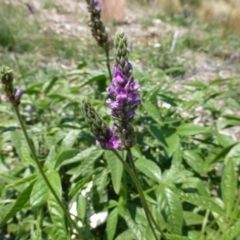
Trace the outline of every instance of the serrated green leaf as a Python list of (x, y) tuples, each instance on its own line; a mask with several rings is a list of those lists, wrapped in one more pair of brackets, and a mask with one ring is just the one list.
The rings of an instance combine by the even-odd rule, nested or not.
[(132, 229), (129, 229), (125, 231), (118, 235), (115, 239), (116, 240), (127, 240), (125, 239), (130, 240), (135, 240), (134, 236), (131, 230)]
[(95, 146), (91, 147), (90, 147), (82, 151), (72, 158), (69, 159), (64, 161), (61, 165), (62, 166), (63, 166), (74, 163), (79, 163), (84, 160), (90, 157), (94, 157), (94, 155), (99, 155), (103, 153), (103, 150), (102, 150)]
[(222, 207), (212, 199), (213, 198), (203, 196), (196, 194), (186, 193), (176, 188), (171, 188), (172, 191), (179, 196), (182, 200), (190, 203), (200, 207), (204, 209), (207, 209), (214, 212), (221, 214), (221, 215), (224, 214), (224, 211)]
[[(49, 210), (53, 224), (53, 231), (54, 239), (59, 240), (66, 240), (70, 239), (68, 232), (66, 228), (65, 215), (62, 209), (59, 205), (55, 198), (52, 194), (53, 193), (49, 192), (48, 197), (48, 201)], [(47, 177), (51, 184), (55, 192), (60, 199), (62, 198), (62, 189), (60, 177), (58, 173), (56, 172), (51, 172), (47, 174)]]
[(192, 211), (183, 211), (183, 216), (185, 225), (189, 226), (202, 224), (204, 220), (204, 216), (203, 216)]
[(71, 149), (73, 146), (73, 145), (78, 137), (80, 132), (79, 130), (70, 130), (67, 134), (62, 141), (60, 149), (61, 152)]
[(170, 169), (164, 171), (162, 175), (162, 183), (164, 183), (164, 185), (173, 184), (171, 183), (177, 184), (175, 183), (180, 183), (184, 182), (186, 178), (190, 177), (194, 174), (193, 173), (192, 171), (189, 171), (183, 168), (178, 167), (174, 167)]
[(239, 126), (240, 124), (239, 120), (225, 119), (221, 119), (223, 118), (217, 120), (217, 127), (218, 131), (219, 131), (228, 127), (237, 126)]
[(118, 209), (116, 208), (112, 210), (108, 216), (107, 223), (106, 232), (107, 236), (107, 240), (113, 240), (115, 235), (117, 223), (118, 221)]
[(140, 229), (140, 228), (133, 220), (130, 215), (130, 214), (126, 208), (122, 205), (118, 205), (118, 212), (125, 221), (129, 228), (132, 232), (135, 237), (135, 239), (141, 240), (145, 240), (146, 239), (143, 234), (142, 229)]
[(237, 236), (239, 236), (240, 232), (240, 219), (238, 219), (232, 226), (225, 231), (220, 239), (221, 240), (232, 240)]
[(178, 144), (178, 146), (174, 152), (173, 154), (172, 163), (172, 168), (173, 168), (177, 167), (177, 169), (182, 162), (182, 150), (180, 146), (180, 144)]
[(177, 234), (181, 235), (182, 234), (183, 214), (182, 208), (182, 204), (178, 196), (173, 193), (169, 188), (159, 188), (156, 193), (158, 201), (158, 205), (161, 211), (165, 218), (168, 228), (169, 232), (174, 233), (172, 234)]
[(152, 125), (147, 127), (148, 130), (151, 134), (159, 143), (166, 151), (169, 156), (170, 157), (177, 148), (179, 145), (180, 140), (178, 134), (177, 134), (175, 129), (165, 128), (159, 128)]
[(183, 156), (189, 166), (198, 173), (201, 174), (205, 173), (204, 168), (204, 164), (203, 160), (198, 153), (192, 150), (187, 150), (183, 152)]
[(211, 128), (209, 127), (205, 127), (197, 125), (190, 123), (186, 123), (188, 124), (183, 124), (178, 127), (177, 129), (177, 133), (182, 136), (187, 136), (206, 133), (211, 133)]
[(29, 152), (25, 147), (21, 147), (21, 153), (23, 160), (27, 162), (27, 163), (35, 168), (37, 167), (35, 162), (31, 157), (29, 154)]
[(167, 239), (170, 240), (189, 240), (189, 238), (187, 237), (177, 235), (171, 234), (166, 234)]
[(21, 192), (12, 206), (0, 222), (0, 226), (2, 226), (10, 219), (28, 203), (31, 192), (32, 191), (33, 183), (32, 183), (25, 189)]
[(150, 102), (145, 102), (144, 101), (143, 106), (145, 110), (156, 122), (160, 124), (161, 127), (162, 123), (162, 122), (160, 118), (160, 114), (159, 111), (155, 105), (154, 105)]
[(93, 172), (82, 179), (75, 184), (77, 185), (73, 185), (75, 186), (70, 190), (69, 197), (71, 199), (82, 189), (84, 185), (92, 180), (92, 176), (96, 174), (99, 170), (97, 167)]
[(150, 160), (142, 159), (140, 159), (135, 162), (136, 168), (148, 177), (153, 180), (157, 182), (161, 182), (161, 171), (159, 166), (154, 162)]
[(19, 127), (19, 125), (16, 121), (12, 120), (5, 120), (1, 119), (0, 124), (0, 128), (13, 128), (11, 127), (15, 128)]
[(226, 156), (224, 162), (225, 160), (225, 162), (229, 160), (227, 159), (233, 159), (233, 162), (238, 165), (240, 165), (240, 157), (239, 159), (240, 153), (240, 143), (239, 143), (235, 145), (233, 145), (233, 146)]
[[(68, 174), (71, 174), (72, 176), (71, 180), (73, 181), (74, 180), (81, 175), (87, 175), (88, 173), (93, 171), (94, 166), (94, 162), (102, 155), (103, 152), (104, 151), (98, 148), (93, 149), (95, 150), (89, 151), (85, 150), (82, 156), (81, 155), (78, 155), (78, 159), (80, 158), (84, 160), (79, 164), (80, 165), (68, 171)], [(68, 161), (71, 162), (71, 160)]]
[(46, 203), (47, 199), (48, 199), (49, 189), (44, 180), (40, 175), (38, 179), (35, 183), (34, 183), (32, 191), (30, 197), (30, 204), (33, 208), (42, 206), (42, 205)]
[(58, 169), (58, 168), (63, 162), (68, 160), (74, 158), (79, 151), (75, 149), (69, 149), (64, 151), (63, 151), (59, 154), (55, 160), (55, 164), (54, 169)]
[(209, 84), (210, 86), (217, 85), (224, 83), (230, 83), (228, 82), (236, 80), (236, 78), (224, 78), (226, 79), (218, 78), (220, 79), (216, 79), (214, 80), (209, 82)]
[(5, 186), (4, 190), (6, 190), (10, 188), (14, 188), (18, 186), (26, 183), (30, 183), (31, 181), (35, 180), (38, 175), (39, 174), (32, 174), (24, 178), (22, 178), (11, 183)]
[(50, 81), (46, 81), (43, 86), (42, 88), (42, 92), (46, 94), (50, 91), (58, 79), (58, 77), (57, 76), (53, 76), (51, 80)]
[(217, 136), (217, 140), (220, 145), (224, 147), (224, 148), (229, 146), (235, 143), (234, 142), (234, 141), (231, 136), (226, 135), (224, 134), (218, 133)]
[(85, 197), (81, 194), (79, 194), (77, 198), (77, 209), (78, 217), (83, 221), (85, 217), (86, 212), (86, 208), (87, 204)]
[(194, 81), (192, 82), (188, 82), (183, 84), (183, 85), (188, 86), (190, 86), (198, 88), (203, 88), (203, 89), (207, 88), (208, 85), (205, 83), (201, 81)]
[(237, 181), (236, 174), (234, 170), (234, 166), (233, 159), (231, 158), (226, 161), (221, 180), (221, 188), (222, 198), (225, 205), (227, 215), (228, 214), (230, 214), (234, 206), (235, 199), (237, 187)]
[(107, 161), (110, 170), (111, 178), (114, 190), (116, 194), (120, 194), (119, 193), (121, 187), (121, 183), (123, 171), (123, 166), (122, 164), (113, 152), (109, 151), (105, 151), (104, 156)]
[(194, 177), (190, 177), (186, 178), (181, 187), (183, 189), (195, 189), (197, 190), (199, 194), (204, 196), (209, 197), (209, 194), (207, 190), (206, 184), (204, 184), (204, 182), (198, 178)]

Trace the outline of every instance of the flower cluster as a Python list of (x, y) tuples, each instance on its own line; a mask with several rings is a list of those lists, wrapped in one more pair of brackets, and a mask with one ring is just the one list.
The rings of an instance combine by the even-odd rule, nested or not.
[(13, 86), (13, 79), (14, 79), (13, 75), (13, 71), (9, 68), (5, 66), (3, 66), (0, 70), (0, 79), (3, 89), (5, 93), (1, 96), (1, 100), (11, 102), (12, 105), (14, 106), (18, 106), (20, 103), (21, 98), (23, 94), (23, 90), (21, 89), (15, 89)]
[(90, 13), (90, 20), (88, 24), (91, 29), (93, 37), (95, 38), (99, 46), (100, 46), (106, 50), (107, 48), (108, 50), (108, 36), (106, 32), (105, 27), (101, 20), (101, 10), (99, 2), (99, 0), (86, 0), (88, 4), (88, 9)]
[(102, 148), (107, 149), (117, 149), (121, 146), (121, 142), (116, 134), (114, 130), (110, 129), (104, 121), (96, 111), (91, 104), (87, 99), (83, 99), (82, 102), (82, 112), (84, 117), (92, 132), (95, 136), (97, 140), (96, 143), (100, 145)]
[[(116, 51), (115, 63), (113, 66), (113, 76), (111, 86), (107, 88), (107, 90), (111, 96), (106, 102), (111, 110), (112, 117), (116, 120), (114, 124), (114, 128), (110, 129), (107, 125), (94, 109), (88, 101), (84, 100), (82, 103), (83, 114), (94, 135), (96, 136), (97, 142), (102, 148), (109, 149), (117, 149), (122, 150), (131, 148), (136, 142), (136, 138), (132, 124), (134, 116), (136, 115), (136, 109), (141, 103), (139, 89), (140, 85), (136, 83), (132, 75), (132, 67), (128, 60), (129, 52), (127, 45), (127, 39), (123, 31), (117, 31), (114, 44)], [(98, 0), (92, 0), (95, 4)]]
[(128, 60), (129, 52), (127, 48), (127, 40), (125, 35), (123, 31), (119, 31), (116, 35), (115, 43), (116, 55), (116, 64), (113, 65), (113, 77), (111, 86), (107, 90), (113, 98), (113, 100), (108, 98), (107, 102), (112, 111), (112, 115), (114, 119), (118, 120), (118, 123), (115, 123), (115, 128), (117, 132), (121, 135), (123, 146), (123, 148), (128, 148), (134, 145), (136, 141), (133, 127), (132, 126), (133, 117), (135, 116), (137, 106), (141, 104), (140, 95), (137, 91), (140, 87), (140, 85), (135, 83), (134, 78), (130, 75), (132, 75), (132, 67)]

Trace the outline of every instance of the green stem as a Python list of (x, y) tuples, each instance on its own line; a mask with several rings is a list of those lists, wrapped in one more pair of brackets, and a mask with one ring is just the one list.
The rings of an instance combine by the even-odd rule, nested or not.
[[(134, 172), (138, 173), (137, 172), (134, 164), (134, 170), (132, 170), (120, 155), (116, 150), (112, 150), (118, 158), (122, 163), (125, 169), (128, 173), (134, 182), (136, 186), (140, 196), (141, 202), (145, 212), (147, 218), (152, 231), (156, 239), (158, 239), (157, 234), (156, 236), (155, 230), (152, 224), (152, 220), (154, 223), (164, 239), (167, 240), (166, 236), (165, 235), (156, 222), (153, 218), (153, 217), (149, 209), (143, 193), (143, 191), (137, 177)], [(131, 161), (130, 158), (129, 160)], [(132, 163), (131, 166), (132, 168)]]
[(106, 60), (106, 64), (107, 66), (110, 79), (111, 81), (112, 77), (111, 69), (110, 65), (109, 50), (109, 46), (107, 46), (106, 50), (105, 48)]
[(53, 195), (59, 205), (62, 209), (64, 213), (73, 227), (75, 228), (77, 232), (78, 238), (83, 240), (85, 239), (82, 233), (77, 225), (75, 221), (73, 221), (69, 213), (66, 209), (59, 197), (57, 195), (49, 181), (45, 173), (42, 168), (41, 164), (37, 157), (33, 144), (31, 142), (27, 132), (23, 121), (18, 108), (17, 106), (14, 106), (15, 111), (20, 124), (24, 134), (25, 138), (30, 149), (34, 160), (36, 163), (37, 167), (49, 189)]
[(148, 211), (149, 217), (155, 226), (159, 231), (165, 240), (166, 239), (167, 239), (165, 235), (155, 220), (147, 204), (147, 202), (145, 198), (143, 190), (140, 183), (139, 183), (137, 170), (134, 163), (132, 155), (131, 149), (127, 149), (128, 156), (131, 167), (132, 168), (135, 175), (136, 181), (138, 182), (139, 188), (139, 192), (140, 198), (142, 202), (143, 206), (145, 206), (147, 213)]

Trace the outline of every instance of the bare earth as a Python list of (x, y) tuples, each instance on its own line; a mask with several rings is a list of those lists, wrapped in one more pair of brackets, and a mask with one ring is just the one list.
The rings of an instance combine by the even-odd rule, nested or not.
[[(32, 0), (30, 3), (36, 11), (36, 15), (42, 27), (41, 31), (43, 32), (49, 29), (65, 38), (77, 38), (82, 43), (93, 42), (90, 31), (87, 25), (88, 17), (87, 6), (84, 0), (80, 1), (67, 0), (55, 0), (54, 5), (58, 6), (55, 8), (44, 9), (43, 7), (46, 1)], [(146, 7), (139, 7), (139, 5), (134, 6), (127, 4), (125, 11), (125, 24), (115, 27), (124, 29), (129, 39), (129, 43), (132, 44), (149, 48), (149, 51), (154, 51), (154, 48), (159, 46), (164, 38), (169, 35), (176, 36), (175, 40), (178, 45), (178, 38), (189, 31), (189, 29), (182, 27), (172, 26), (158, 19), (152, 19), (145, 13), (150, 12), (153, 16), (153, 12), (157, 13), (159, 10), (150, 5), (146, 11)], [(179, 60), (189, 67), (182, 80), (185, 82), (197, 80), (207, 83), (218, 78), (227, 78), (236, 77), (240, 79), (240, 73), (238, 72), (239, 58), (240, 58), (238, 50), (234, 52), (230, 52), (227, 50), (222, 49), (219, 51), (226, 55), (225, 60), (217, 57), (212, 57), (202, 52), (195, 52), (189, 49), (181, 56)], [(240, 134), (240, 127), (236, 127), (223, 131), (227, 134), (230, 135), (236, 140)], [(25, 3), (14, 0), (0, 0), (0, 3), (3, 2), (23, 5)], [(178, 91), (179, 89), (183, 88), (181, 80), (174, 85), (174, 90)], [(61, 67), (71, 68), (74, 67), (74, 63), (67, 63), (63, 66), (65, 62), (61, 63)], [(48, 65), (58, 65), (53, 59), (49, 59)], [(142, 26), (144, 21), (151, 22), (146, 26)], [(113, 31), (111, 34), (111, 29), (108, 29), (111, 37), (113, 37)], [(201, 117), (196, 123), (201, 123), (202, 119)], [(186, 96), (185, 99), (191, 99), (191, 96)], [(236, 114), (229, 110), (228, 114)], [(225, 102), (219, 102), (220, 106)], [(200, 34), (202, 33), (194, 32), (194, 34)], [(196, 112), (200, 110), (197, 108)]]

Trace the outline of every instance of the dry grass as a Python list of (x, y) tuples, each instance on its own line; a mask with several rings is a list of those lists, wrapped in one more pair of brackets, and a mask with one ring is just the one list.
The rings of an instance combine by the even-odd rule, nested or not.
[(216, 23), (223, 27), (225, 33), (235, 32), (240, 34), (240, 0), (140, 0), (144, 3), (150, 4), (155, 6), (159, 11), (171, 16), (182, 13), (184, 9), (192, 15), (197, 16), (207, 22)]

